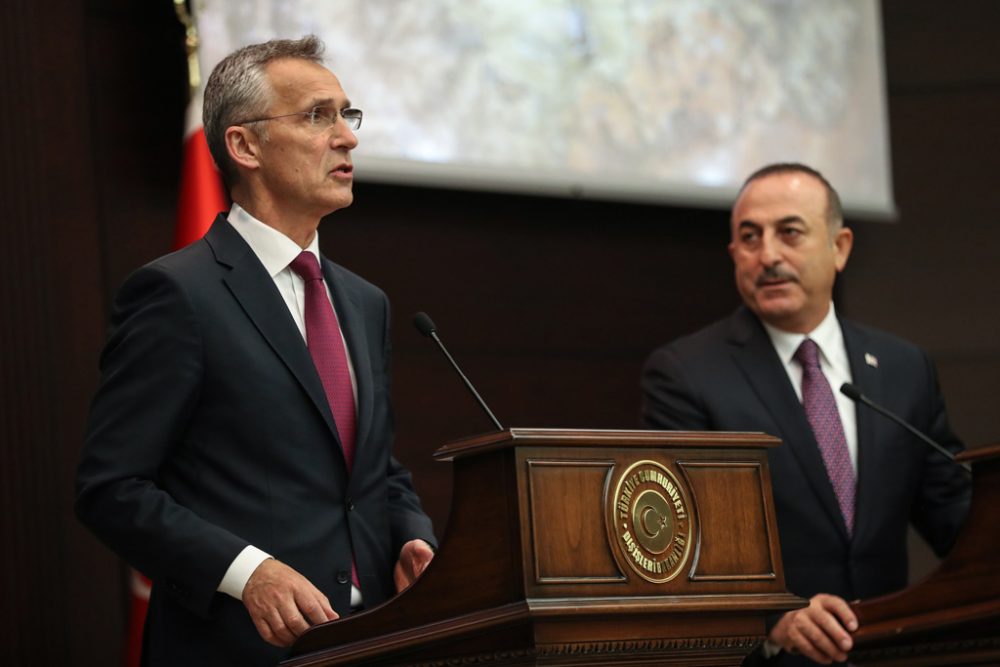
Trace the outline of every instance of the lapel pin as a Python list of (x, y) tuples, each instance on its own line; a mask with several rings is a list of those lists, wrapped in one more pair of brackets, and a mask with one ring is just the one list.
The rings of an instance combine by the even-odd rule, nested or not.
[(874, 368), (878, 368), (878, 361), (877, 357), (870, 353), (866, 352), (864, 356), (866, 364)]

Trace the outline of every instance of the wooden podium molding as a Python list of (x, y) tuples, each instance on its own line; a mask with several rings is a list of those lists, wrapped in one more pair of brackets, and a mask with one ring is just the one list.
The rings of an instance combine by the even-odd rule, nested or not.
[(851, 662), (858, 665), (888, 667), (939, 667), (949, 665), (1000, 666), (1000, 532), (997, 519), (1000, 505), (1000, 444), (968, 450), (958, 455), (957, 461), (973, 465), (973, 501), (969, 515), (955, 545), (936, 571), (923, 580), (901, 591), (854, 604), (860, 627), (855, 636), (855, 648), (851, 655)]
[(416, 665), (430, 667), (461, 665), (736, 665), (765, 636), (764, 615), (803, 606), (804, 602), (785, 591), (766, 452), (781, 441), (764, 434), (514, 429), (453, 442), (437, 451), (434, 458), (454, 464), (453, 511), (440, 550), (423, 575), (408, 590), (374, 609), (310, 629), (293, 647), (285, 667), (348, 665)]

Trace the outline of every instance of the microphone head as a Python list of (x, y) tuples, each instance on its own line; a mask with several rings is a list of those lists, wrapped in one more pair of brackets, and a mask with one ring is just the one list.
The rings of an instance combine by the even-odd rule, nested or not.
[(863, 396), (859, 389), (850, 383), (843, 383), (840, 388), (841, 393), (855, 401), (862, 401)]
[(426, 337), (431, 337), (436, 330), (436, 328), (432, 320), (426, 313), (421, 311), (415, 314), (413, 322), (419, 332)]

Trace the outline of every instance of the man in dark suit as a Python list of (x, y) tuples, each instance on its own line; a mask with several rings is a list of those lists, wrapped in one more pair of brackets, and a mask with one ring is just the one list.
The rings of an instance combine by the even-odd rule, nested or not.
[(321, 64), (322, 44), (312, 36), (299, 41), (279, 40), (240, 49), (217, 65), (206, 87), (204, 120), (210, 148), (235, 202), (228, 216), (221, 214), (203, 240), (141, 268), (126, 281), (115, 302), (110, 337), (102, 356), (102, 381), (92, 407), (85, 448), (78, 472), (77, 515), (107, 544), (154, 581), (146, 627), (144, 660), (147, 665), (273, 665), (309, 626), (382, 602), (410, 583), (430, 561), (435, 537), (406, 471), (392, 456), (393, 431), (389, 391), (389, 311), (386, 296), (377, 288), (319, 254), (317, 228), (323, 217), (353, 202), (351, 156), (362, 114), (351, 106), (337, 78)]
[(846, 601), (883, 594), (906, 586), (907, 578), (906, 527), (910, 520), (940, 555), (949, 548), (962, 524), (970, 501), (969, 480), (963, 470), (883, 417), (858, 408), (838, 391), (842, 383), (849, 382), (953, 451), (962, 447), (950, 428), (933, 366), (924, 351), (893, 336), (838, 318), (831, 299), (835, 276), (844, 269), (853, 244), (852, 230), (844, 228), (838, 195), (822, 175), (803, 164), (774, 164), (748, 177), (733, 207), (730, 252), (744, 305), (729, 317), (653, 352), (643, 371), (643, 421), (648, 428), (766, 432), (780, 437), (784, 444), (768, 452), (786, 580), (789, 591), (810, 599), (808, 607), (775, 618), (759, 657), (784, 665), (846, 661), (857, 621)]

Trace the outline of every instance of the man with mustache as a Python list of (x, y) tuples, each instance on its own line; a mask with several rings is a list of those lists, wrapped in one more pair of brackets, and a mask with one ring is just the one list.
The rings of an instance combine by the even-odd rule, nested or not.
[(351, 104), (337, 77), (322, 64), (322, 42), (311, 37), (249, 45), (227, 56), (213, 69), (204, 94), (205, 137), (234, 200), (229, 214), (220, 214), (203, 239), (138, 269), (126, 282), (115, 301), (110, 337), (101, 358), (102, 381), (92, 406), (86, 442), (77, 477), (77, 512), (82, 521), (122, 557), (153, 580), (143, 648), (143, 665), (273, 666), (286, 654), (285, 648), (310, 627), (383, 602), (413, 581), (433, 557), (434, 534), (405, 469), (392, 456), (393, 430), (389, 390), (389, 308), (384, 292), (319, 253), (318, 226), (324, 217), (353, 203), (351, 158), (363, 114)]
[(642, 375), (644, 425), (651, 429), (761, 431), (780, 437), (783, 444), (768, 453), (787, 586), (791, 592), (809, 599), (809, 606), (769, 620), (767, 643), (744, 664), (805, 665), (846, 661), (858, 620), (845, 601), (885, 594), (907, 584), (906, 526), (911, 521), (940, 556), (949, 549), (960, 529), (970, 502), (969, 478), (961, 469), (893, 423), (860, 409), (838, 391), (842, 383), (850, 382), (948, 448), (957, 451), (962, 445), (950, 429), (933, 364), (922, 350), (888, 334), (840, 318), (831, 299), (836, 275), (845, 268), (853, 243), (853, 232), (844, 226), (838, 194), (820, 173), (802, 164), (772, 164), (747, 178), (732, 209), (730, 252), (743, 305), (729, 317), (655, 351), (647, 361)]

